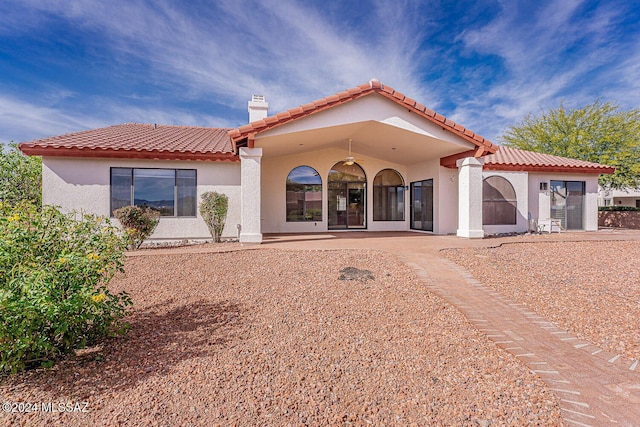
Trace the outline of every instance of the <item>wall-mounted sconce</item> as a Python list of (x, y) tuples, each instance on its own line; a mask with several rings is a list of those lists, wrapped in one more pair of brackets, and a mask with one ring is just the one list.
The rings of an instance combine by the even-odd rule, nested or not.
[(546, 182), (540, 182), (540, 190), (543, 191), (547, 191), (548, 189), (548, 183)]

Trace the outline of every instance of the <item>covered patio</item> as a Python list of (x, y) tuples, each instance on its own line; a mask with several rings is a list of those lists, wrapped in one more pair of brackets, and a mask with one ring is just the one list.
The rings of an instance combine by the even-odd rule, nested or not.
[[(260, 241), (262, 233), (315, 232), (346, 230), (392, 231), (413, 230), (470, 237), (482, 237), (482, 166), (476, 158), (497, 149), (490, 142), (374, 80), (351, 91), (347, 91), (275, 116), (260, 118), (230, 134), (240, 153), (243, 178), (243, 228), (241, 242)], [(250, 180), (253, 185), (245, 186), (244, 179)], [(247, 229), (248, 223), (254, 223), (255, 229)]]

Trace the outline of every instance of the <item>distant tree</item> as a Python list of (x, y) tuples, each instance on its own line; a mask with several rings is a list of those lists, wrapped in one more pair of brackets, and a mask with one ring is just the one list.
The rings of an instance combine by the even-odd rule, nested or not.
[(640, 110), (623, 111), (615, 104), (598, 100), (590, 105), (575, 109), (566, 109), (561, 102), (559, 108), (545, 112), (538, 116), (528, 114), (521, 123), (511, 127), (500, 137), (503, 145), (516, 148), (599, 163), (615, 167), (616, 171), (611, 175), (602, 175), (599, 182), (602, 187), (615, 189), (640, 187)]
[(0, 202), (12, 206), (24, 201), (32, 203), (36, 206), (40, 206), (42, 202), (42, 162), (41, 157), (33, 156), (26, 156), (22, 154), (14, 142), (9, 145), (9, 150), (5, 152), (5, 147), (0, 144)]

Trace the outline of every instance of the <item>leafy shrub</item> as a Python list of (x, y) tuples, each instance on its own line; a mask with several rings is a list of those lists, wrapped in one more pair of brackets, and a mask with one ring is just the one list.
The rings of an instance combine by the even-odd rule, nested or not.
[(153, 233), (159, 222), (160, 213), (152, 208), (136, 206), (126, 206), (114, 211), (114, 215), (122, 225), (128, 238), (129, 248), (133, 250), (138, 249), (147, 238)]
[(207, 192), (202, 195), (202, 201), (199, 210), (209, 230), (214, 242), (220, 242), (222, 233), (225, 225), (228, 208), (228, 198), (225, 194), (221, 194), (216, 192)]
[(120, 321), (132, 299), (124, 292), (113, 295), (106, 286), (116, 272), (123, 272), (125, 242), (117, 228), (110, 225), (109, 220), (89, 215), (81, 215), (77, 220), (74, 214), (64, 214), (50, 205), (40, 208), (27, 204), (19, 204), (13, 207), (3, 207), (4, 214), (0, 218), (0, 320), (0, 372), (13, 372), (39, 364), (48, 366), (61, 356), (95, 342), (100, 338), (124, 331), (124, 326)]
[(4, 151), (4, 146), (0, 143), (0, 201), (7, 204), (12, 205), (24, 201), (30, 202), (39, 208), (42, 202), (42, 158), (38, 156), (25, 156), (20, 151), (17, 144), (11, 143), (7, 152)]
[(640, 208), (629, 206), (601, 206), (597, 209), (600, 211), (640, 211)]

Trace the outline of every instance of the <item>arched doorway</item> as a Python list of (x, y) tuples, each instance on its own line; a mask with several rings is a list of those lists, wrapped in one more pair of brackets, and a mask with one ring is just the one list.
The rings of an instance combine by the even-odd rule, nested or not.
[(343, 162), (338, 162), (330, 169), (328, 177), (328, 229), (363, 229), (367, 227), (366, 218), (367, 218), (366, 205), (366, 175), (364, 171), (357, 163)]

